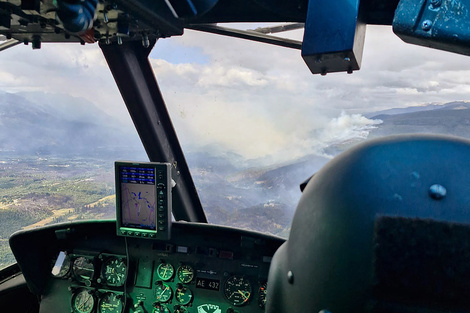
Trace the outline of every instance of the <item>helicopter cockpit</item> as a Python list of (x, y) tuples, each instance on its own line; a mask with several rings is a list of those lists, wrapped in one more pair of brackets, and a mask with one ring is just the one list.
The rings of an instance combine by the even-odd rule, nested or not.
[[(148, 157), (148, 162), (115, 160), (114, 169), (116, 204), (116, 219), (67, 222), (20, 230), (9, 237), (9, 244), (17, 263), (0, 271), (0, 308), (5, 311), (95, 313), (211, 313), (308, 311), (328, 313), (359, 311), (382, 312), (461, 312), (468, 307), (466, 280), (468, 273), (465, 235), (468, 231), (468, 165), (466, 161), (470, 145), (467, 140), (435, 135), (409, 135), (378, 139), (358, 146), (337, 157), (302, 185), (302, 195), (287, 239), (247, 229), (209, 224), (206, 214), (150, 62), (149, 55), (160, 39), (183, 36), (186, 30), (215, 34), (298, 50), (309, 72), (323, 76), (351, 74), (361, 69), (367, 25), (392, 26), (395, 34), (404, 42), (470, 56), (469, 0), (347, 0), (329, 1), (305, 0), (287, 1), (259, 0), (0, 0), (0, 52), (24, 44), (40, 50), (43, 43), (73, 43), (79, 45), (99, 45)], [(267, 27), (256, 27), (248, 30), (227, 26), (236, 23), (268, 23)], [(303, 29), (303, 40), (280, 37), (283, 32)], [(303, 173), (305, 180), (314, 173)]]

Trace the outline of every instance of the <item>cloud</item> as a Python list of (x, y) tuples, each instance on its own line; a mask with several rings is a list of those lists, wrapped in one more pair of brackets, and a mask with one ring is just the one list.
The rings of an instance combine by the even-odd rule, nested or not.
[(0, 54), (0, 89), (7, 92), (30, 91), (38, 91), (50, 93), (66, 93), (75, 97), (84, 98), (96, 104), (107, 113), (125, 120), (129, 125), (129, 118), (120, 94), (100, 49), (97, 45), (63, 44), (49, 44), (45, 43), (40, 50), (32, 50), (31, 46), (19, 45), (4, 51)]
[(207, 67), (203, 70), (201, 79), (199, 80), (198, 85), (205, 88), (210, 87), (216, 87), (220, 86), (229, 87), (241, 86), (244, 87), (260, 87), (268, 85), (268, 78), (264, 78), (262, 74), (256, 71), (250, 69), (239, 67), (216, 66), (209, 69)]
[[(247, 157), (265, 157), (269, 155), (283, 159), (318, 150), (311, 146), (321, 147), (330, 142), (366, 137), (370, 127), (375, 127), (376, 123), (356, 114), (397, 107), (462, 100), (468, 95), (468, 76), (465, 68), (470, 69), (470, 59), (445, 52), (405, 44), (391, 32), (391, 27), (368, 27), (362, 69), (350, 75), (343, 73), (329, 74), (325, 77), (312, 75), (302, 59), (299, 51), (236, 39), (189, 31), (184, 36), (168, 39), (167, 44), (176, 48), (195, 48), (208, 62), (191, 62), (191, 56), (186, 64), (181, 60), (174, 64), (164, 55), (151, 54), (158, 58), (153, 63), (175, 124), (180, 131), (184, 142), (201, 142), (221, 145)], [(301, 37), (301, 33), (297, 32), (292, 37)]]
[[(232, 71), (239, 71), (239, 66), (232, 69), (218, 65), (173, 64), (160, 60), (153, 60), (152, 63), (162, 83), (162, 91), (166, 99), (169, 110), (184, 147), (191, 147), (192, 151), (198, 146), (217, 145), (250, 159), (261, 158), (268, 158), (275, 162), (291, 160), (312, 153), (323, 153), (322, 149), (331, 143), (366, 136), (369, 127), (375, 123), (358, 115), (348, 115), (344, 112), (331, 118), (336, 113), (328, 113), (323, 109), (318, 108), (311, 99), (306, 98), (299, 102), (299, 95), (292, 95), (291, 89), (280, 86), (280, 78), (254, 71), (241, 71), (251, 75), (235, 77)], [(341, 93), (340, 89), (329, 87), (323, 89), (321, 97), (334, 99)], [(232, 84), (226, 84), (226, 78), (231, 76)], [(174, 78), (174, 73), (178, 73), (179, 81)], [(262, 77), (261, 83), (253, 77)], [(298, 86), (290, 86), (295, 90)], [(332, 130), (338, 126), (337, 132)]]
[[(363, 136), (375, 123), (364, 119), (359, 114), (391, 108), (468, 99), (470, 90), (470, 58), (450, 53), (405, 44), (391, 32), (390, 27), (368, 27), (361, 70), (350, 75), (343, 73), (329, 74), (325, 77), (311, 74), (297, 50), (187, 30), (183, 36), (159, 40), (151, 54), (150, 60), (174, 123), (184, 147), (193, 147), (205, 144), (219, 145), (250, 158), (271, 156), (275, 159), (287, 159), (312, 151), (328, 142)], [(60, 45), (44, 44), (41, 50), (31, 51), (31, 47), (21, 45), (2, 52), (0, 59), (0, 89), (7, 91), (31, 90), (69, 94), (88, 99), (110, 114), (121, 117), (129, 126), (130, 120), (111, 74), (97, 45), (64, 44)], [(291, 38), (302, 39), (302, 31), (285, 33)], [(255, 28), (252, 24), (245, 28)]]
[(10, 88), (18, 87), (23, 86), (25, 82), (22, 78), (17, 76), (10, 72), (3, 70), (5, 69), (0, 69), (0, 88), (3, 90), (7, 90)]

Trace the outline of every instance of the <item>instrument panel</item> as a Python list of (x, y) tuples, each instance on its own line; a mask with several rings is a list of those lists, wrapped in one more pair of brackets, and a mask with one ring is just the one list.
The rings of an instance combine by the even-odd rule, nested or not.
[(51, 272), (52, 276), (58, 279), (67, 280), (71, 283), (67, 288), (71, 293), (71, 305), (70, 312), (75, 313), (90, 313), (94, 312), (105, 313), (119, 313), (123, 311), (124, 288), (127, 278), (127, 260), (126, 256), (103, 253), (97, 254), (77, 254), (60, 251)]
[[(12, 241), (12, 246), (17, 242), (30, 242), (48, 237), (50, 244), (49, 255), (41, 263), (47, 264), (47, 276), (37, 272), (27, 280), (31, 290), (37, 289), (41, 294), (40, 312), (105, 313), (152, 313), (156, 312), (181, 313), (205, 313), (264, 312), (266, 297), (268, 271), (273, 254), (284, 241), (280, 238), (231, 228), (195, 223), (174, 223), (170, 240), (162, 241), (138, 238), (117, 237), (114, 222), (97, 222), (78, 223), (62, 229), (58, 226), (16, 234)], [(34, 271), (26, 264), (22, 267), (25, 278)], [(40, 283), (41, 276), (48, 277)]]

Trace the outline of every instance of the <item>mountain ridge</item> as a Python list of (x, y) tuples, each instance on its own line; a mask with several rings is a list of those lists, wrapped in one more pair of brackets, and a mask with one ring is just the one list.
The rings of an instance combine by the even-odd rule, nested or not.
[(60, 110), (55, 110), (55, 104), (47, 103), (43, 101), (33, 102), (35, 93), (29, 93), (27, 97), (22, 94), (0, 93), (0, 151), (28, 155), (57, 153), (62, 154), (92, 155), (97, 153), (95, 147), (100, 147), (103, 151), (107, 150), (111, 151), (128, 146), (131, 150), (139, 146), (140, 141), (134, 130), (122, 127), (119, 122), (99, 109), (94, 105), (82, 99), (60, 95), (57, 99), (52, 95), (42, 95), (49, 98), (49, 102), (70, 100), (67, 105), (59, 105)]
[(470, 124), (470, 103), (462, 101), (455, 101), (438, 106), (434, 106), (434, 109), (415, 111), (412, 108), (409, 113), (391, 114), (378, 114), (372, 118), (384, 121), (377, 128), (370, 131), (369, 138), (374, 138), (394, 134), (419, 133), (432, 133), (458, 136), (466, 138), (470, 138), (470, 134), (469, 130)]
[[(301, 196), (299, 185), (316, 172), (333, 156), (362, 141), (362, 137), (353, 141), (347, 140), (331, 144), (323, 149), (323, 154), (310, 154), (284, 163), (271, 163), (263, 166), (263, 160), (247, 160), (237, 153), (220, 151), (220, 146), (205, 146), (199, 150), (187, 151), (185, 155), (205, 211), (210, 222), (218, 224), (231, 225), (237, 224), (252, 229), (260, 230), (265, 229), (276, 235), (286, 235), (296, 206)], [(0, 152), (7, 153), (29, 155), (45, 155), (55, 153), (65, 157), (71, 155), (81, 155), (106, 157), (106, 163), (111, 164), (113, 160), (122, 159), (146, 160), (145, 152), (134, 129), (127, 128), (102, 111), (97, 106), (82, 99), (60, 95), (56, 97), (50, 94), (32, 93), (9, 94), (0, 92)], [(417, 132), (456, 134), (469, 138), (468, 130), (470, 126), (470, 103), (463, 101), (455, 101), (439, 105), (431, 104), (427, 106), (393, 109), (369, 113), (370, 118), (383, 120), (381, 124), (374, 125), (374, 129), (368, 129), (368, 139), (394, 133)], [(56, 106), (55, 100), (66, 102)], [(95, 151), (96, 146), (101, 147), (99, 151)], [(70, 142), (74, 148), (70, 152)]]

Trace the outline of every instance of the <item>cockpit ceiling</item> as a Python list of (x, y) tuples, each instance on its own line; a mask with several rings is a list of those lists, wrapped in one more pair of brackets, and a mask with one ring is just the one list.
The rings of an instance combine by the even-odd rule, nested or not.
[[(214, 0), (210, 1), (136, 0), (128, 0), (98, 1), (94, 24), (88, 31), (78, 34), (67, 31), (57, 17), (57, 8), (56, 3), (74, 1), (32, 0), (0, 0), (0, 34), (5, 37), (0, 37), (0, 43), (6, 39), (13, 39), (21, 43), (32, 44), (33, 48), (40, 48), (41, 42), (72, 42), (91, 43), (98, 41), (111, 43), (120, 41), (137, 40), (142, 41), (144, 45), (150, 40), (183, 34), (184, 29), (194, 24), (209, 24), (231, 22), (306, 22), (308, 0), (288, 1), (256, 0)], [(391, 24), (398, 0), (366, 0), (361, 2), (366, 23), (373, 24)]]

